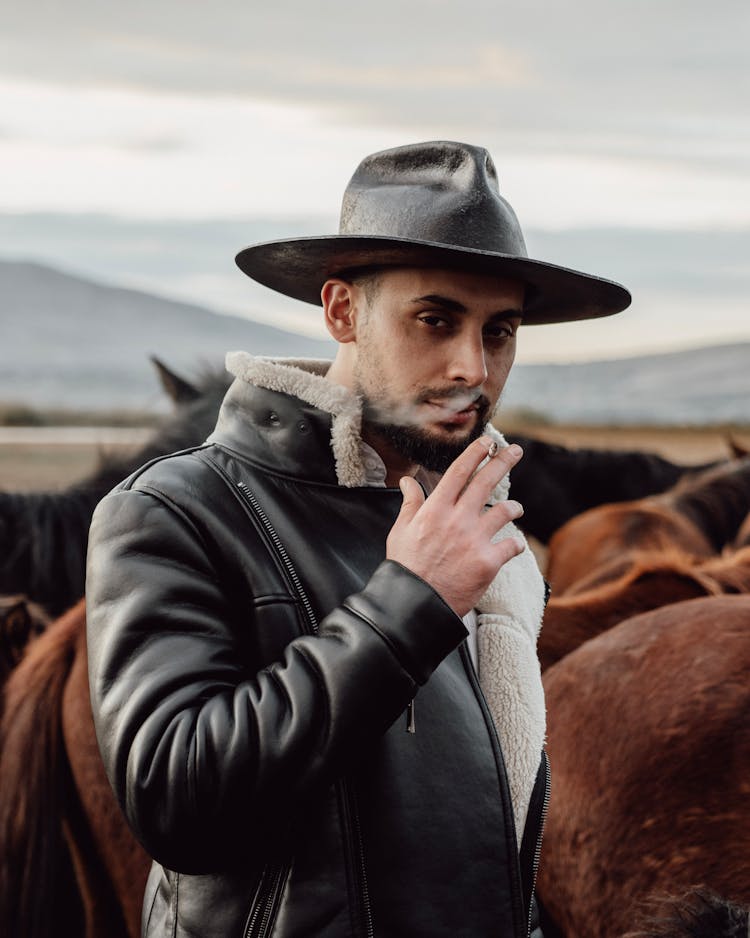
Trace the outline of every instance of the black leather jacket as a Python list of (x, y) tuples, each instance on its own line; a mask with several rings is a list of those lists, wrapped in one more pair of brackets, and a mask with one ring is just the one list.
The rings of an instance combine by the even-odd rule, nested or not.
[[(159, 460), (136, 472), (99, 505), (91, 529), (87, 591), (91, 690), (97, 733), (107, 772), (132, 828), (155, 861), (144, 901), (144, 935), (183, 938), (327, 936), (455, 936), (526, 938), (547, 763), (542, 762), (519, 855), (502, 753), (467, 650), (463, 623), (427, 584), (398, 564), (384, 559), (385, 539), (401, 505), (399, 490), (338, 486), (330, 444), (331, 416), (289, 395), (235, 381), (224, 402), (216, 432), (203, 447)], [(408, 709), (416, 693), (413, 733), (407, 731)]]

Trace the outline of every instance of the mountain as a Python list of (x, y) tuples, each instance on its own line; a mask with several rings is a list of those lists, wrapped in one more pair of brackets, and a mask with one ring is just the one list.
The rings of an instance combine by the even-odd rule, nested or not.
[(750, 343), (743, 342), (670, 353), (615, 360), (570, 364), (523, 365), (513, 369), (503, 400), (508, 407), (527, 407), (559, 422), (673, 424), (750, 423)]
[(100, 284), (34, 263), (0, 261), (0, 400), (34, 405), (92, 409), (127, 408), (137, 409), (164, 406), (148, 357), (155, 353), (175, 369), (190, 376), (202, 367), (220, 367), (227, 350), (241, 348), (262, 355), (332, 357), (333, 343), (310, 338), (236, 316), (219, 315), (201, 306), (169, 300), (139, 291)]
[[(204, 307), (165, 299), (138, 291), (99, 284), (34, 263), (0, 262), (0, 401), (86, 409), (139, 408), (158, 409), (166, 406), (147, 357), (154, 353), (188, 378), (202, 367), (220, 367), (227, 349), (243, 348), (256, 354), (307, 357), (331, 357), (334, 345), (238, 317), (217, 314)], [(526, 408), (558, 421), (623, 424), (628, 422), (675, 423), (750, 422), (750, 342), (672, 353), (575, 364), (515, 365), (503, 399), (506, 408)]]

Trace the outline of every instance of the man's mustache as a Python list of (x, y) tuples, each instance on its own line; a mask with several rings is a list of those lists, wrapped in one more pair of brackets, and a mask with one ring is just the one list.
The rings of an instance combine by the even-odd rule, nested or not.
[(436, 421), (435, 410), (424, 405), (435, 405), (446, 411), (447, 415), (452, 415), (473, 406), (482, 420), (485, 421), (490, 411), (490, 401), (480, 388), (471, 389), (450, 387), (451, 388), (430, 388), (422, 390), (412, 402), (405, 401), (387, 405), (377, 401), (365, 401), (364, 418), (370, 423), (400, 426), (422, 426)]

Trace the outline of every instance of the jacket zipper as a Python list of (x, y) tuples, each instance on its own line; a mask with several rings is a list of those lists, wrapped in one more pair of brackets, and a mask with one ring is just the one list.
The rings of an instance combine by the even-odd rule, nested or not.
[(352, 795), (352, 817), (358, 853), (359, 865), (359, 870), (361, 877), (360, 883), (361, 887), (363, 903), (363, 914), (365, 922), (365, 930), (366, 938), (374, 938), (374, 926), (372, 916), (365, 864), (364, 851), (361, 829), (357, 805)]
[(312, 634), (318, 634), (318, 625), (314, 612), (302, 586), (301, 582), (281, 540), (254, 494), (244, 482), (238, 482), (236, 486), (260, 520), (287, 572), (295, 591), (303, 606)]
[[(259, 890), (259, 894), (245, 931), (245, 938), (263, 938), (267, 935), (274, 911), (280, 897), (282, 883), (288, 871), (288, 867), (284, 865), (269, 865), (264, 869)], [(268, 884), (263, 887), (264, 881)]]
[[(282, 542), (261, 505), (252, 491), (244, 482), (237, 482), (237, 488), (260, 521), (287, 573), (290, 581), (303, 606), (312, 635), (318, 633), (318, 623), (311, 605), (295, 569)], [(341, 780), (340, 784), (350, 811), (358, 863), (358, 871), (360, 882), (366, 938), (374, 938), (374, 930), (366, 872), (363, 843), (357, 806), (345, 780)], [(286, 870), (282, 867), (272, 877), (263, 910), (263, 916), (257, 938), (263, 938), (275, 903), (279, 884)], [(246, 938), (256, 938), (252, 931), (262, 904), (258, 903), (246, 930)]]
[(537, 836), (532, 871), (531, 896), (528, 914), (528, 919), (527, 938), (531, 938), (531, 915), (540, 861), (544, 829), (546, 821), (550, 799), (551, 791), (550, 766), (548, 757), (546, 751), (542, 750), (542, 755), (545, 768), (545, 790), (540, 821), (539, 830)]

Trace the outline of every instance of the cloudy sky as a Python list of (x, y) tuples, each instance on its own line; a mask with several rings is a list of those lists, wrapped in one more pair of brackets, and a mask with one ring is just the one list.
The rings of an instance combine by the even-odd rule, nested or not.
[(356, 164), (368, 152), (420, 139), (466, 139), (488, 147), (498, 167), (501, 188), (521, 218), (532, 254), (624, 281), (634, 293), (633, 310), (602, 323), (530, 329), (520, 354), (530, 360), (611, 356), (749, 337), (750, 233), (750, 7), (745, 0), (726, 0), (716, 5), (678, 0), (527, 0), (522, 5), (493, 0), (385, 0), (369, 5), (333, 0), (257, 3), (228, 0), (154, 0), (124, 4), (0, 0), (0, 258), (33, 258), (103, 281), (123, 283), (312, 331), (319, 328), (315, 310), (255, 288), (232, 267), (232, 253), (255, 238), (334, 231), (341, 193)]

